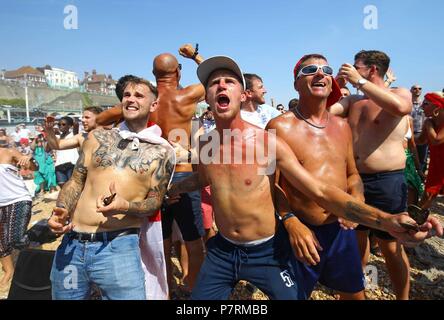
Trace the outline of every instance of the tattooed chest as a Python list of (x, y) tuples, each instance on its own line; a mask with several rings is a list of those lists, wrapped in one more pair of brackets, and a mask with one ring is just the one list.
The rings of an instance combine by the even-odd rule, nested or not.
[(141, 147), (136, 150), (131, 150), (131, 148), (127, 147), (122, 150), (117, 145), (107, 146), (102, 145), (93, 153), (93, 161), (95, 166), (105, 168), (111, 167), (121, 169), (130, 169), (137, 173), (144, 173), (150, 170), (151, 165), (155, 158), (155, 152), (146, 146)]

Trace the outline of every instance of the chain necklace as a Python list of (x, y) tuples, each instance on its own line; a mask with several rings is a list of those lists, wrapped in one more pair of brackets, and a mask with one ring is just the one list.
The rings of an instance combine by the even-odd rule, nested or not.
[(311, 126), (316, 127), (314, 128), (322, 129), (326, 128), (327, 125), (329, 121), (329, 112), (327, 112), (327, 119), (324, 125), (317, 125), (311, 122), (306, 118), (302, 115), (298, 109), (299, 106), (296, 106), (294, 109), (295, 113), (304, 121)]

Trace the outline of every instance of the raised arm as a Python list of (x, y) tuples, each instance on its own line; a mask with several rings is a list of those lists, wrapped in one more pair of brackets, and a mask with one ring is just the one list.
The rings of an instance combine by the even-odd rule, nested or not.
[[(205, 60), (198, 52), (198, 44), (195, 49), (191, 44), (186, 44), (181, 46), (179, 50), (179, 54), (184, 57), (190, 59), (194, 60), (198, 65)], [(195, 85), (190, 85), (183, 89), (187, 97), (190, 97), (193, 101), (197, 101), (199, 102), (205, 100), (205, 89), (200, 83)]]
[(190, 44), (183, 44), (179, 49), (179, 54), (184, 57), (187, 58), (194, 60), (198, 65), (202, 63), (204, 60), (204, 58), (199, 54), (198, 53), (198, 46), (197, 44), (195, 48)]
[(353, 98), (353, 96), (349, 96), (342, 99), (338, 102), (329, 107), (329, 112), (335, 115), (342, 117), (347, 117), (349, 112), (350, 104), (351, 106), (351, 101)]
[[(401, 117), (411, 113), (412, 108), (411, 93), (405, 88), (390, 90), (385, 87), (382, 88), (369, 81), (358, 88), (371, 100), (386, 111), (395, 116)], [(363, 78), (353, 66), (349, 64), (343, 64), (340, 69), (338, 75), (346, 78), (354, 87), (358, 87), (358, 81)]]
[(123, 116), (122, 111), (122, 104), (118, 104), (111, 108), (102, 112), (96, 116), (96, 121), (97, 125), (101, 126), (105, 126), (113, 124), (118, 122), (122, 120)]
[(53, 150), (63, 150), (77, 148), (81, 147), (80, 142), (80, 138), (81, 134), (76, 134), (74, 137), (66, 139), (60, 139), (56, 137), (53, 127), (53, 123), (49, 122), (45, 122), (44, 129), (45, 130), (48, 149)]

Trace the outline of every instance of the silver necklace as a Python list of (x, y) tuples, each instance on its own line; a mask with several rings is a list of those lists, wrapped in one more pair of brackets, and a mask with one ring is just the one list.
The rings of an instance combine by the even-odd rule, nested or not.
[(311, 122), (306, 118), (302, 115), (298, 109), (298, 107), (297, 105), (294, 109), (297, 115), (309, 125), (319, 129), (324, 129), (328, 125), (329, 119), (329, 112), (327, 112), (327, 119), (324, 125), (317, 125)]

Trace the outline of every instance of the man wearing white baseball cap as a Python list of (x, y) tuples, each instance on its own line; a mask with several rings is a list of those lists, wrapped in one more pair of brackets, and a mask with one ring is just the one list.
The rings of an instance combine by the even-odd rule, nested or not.
[[(299, 299), (300, 293), (296, 281), (294, 264), (290, 263), (294, 257), (283, 222), (295, 215), (291, 212), (280, 218), (275, 214), (274, 199), (280, 195), (275, 185), (275, 172), (268, 170), (275, 164), (292, 185), (321, 206), (339, 216), (388, 231), (405, 241), (418, 242), (424, 240), (428, 235), (428, 231), (434, 227), (438, 234), (442, 234), (442, 228), (435, 219), (429, 218), (428, 222), (421, 226), (421, 231), (414, 233), (403, 228), (399, 222), (416, 223), (406, 214), (390, 215), (366, 205), (350, 196), (340, 189), (317, 180), (303, 168), (289, 146), (274, 134), (261, 129), (241, 119), (240, 112), (241, 103), (246, 99), (244, 91), (245, 83), (241, 69), (233, 59), (225, 56), (218, 56), (207, 59), (198, 67), (197, 74), (206, 90), (206, 100), (214, 114), (216, 128), (208, 134), (212, 139), (202, 138), (197, 173), (171, 187), (167, 195), (171, 196), (201, 188), (207, 185), (211, 186), (216, 223), (219, 233), (207, 242), (207, 254), (192, 293), (192, 299), (227, 299), (237, 282), (241, 279), (249, 281), (260, 289), (272, 299)], [(247, 153), (253, 149), (255, 155), (251, 160)], [(242, 155), (240, 164), (237, 157), (240, 151)]]

